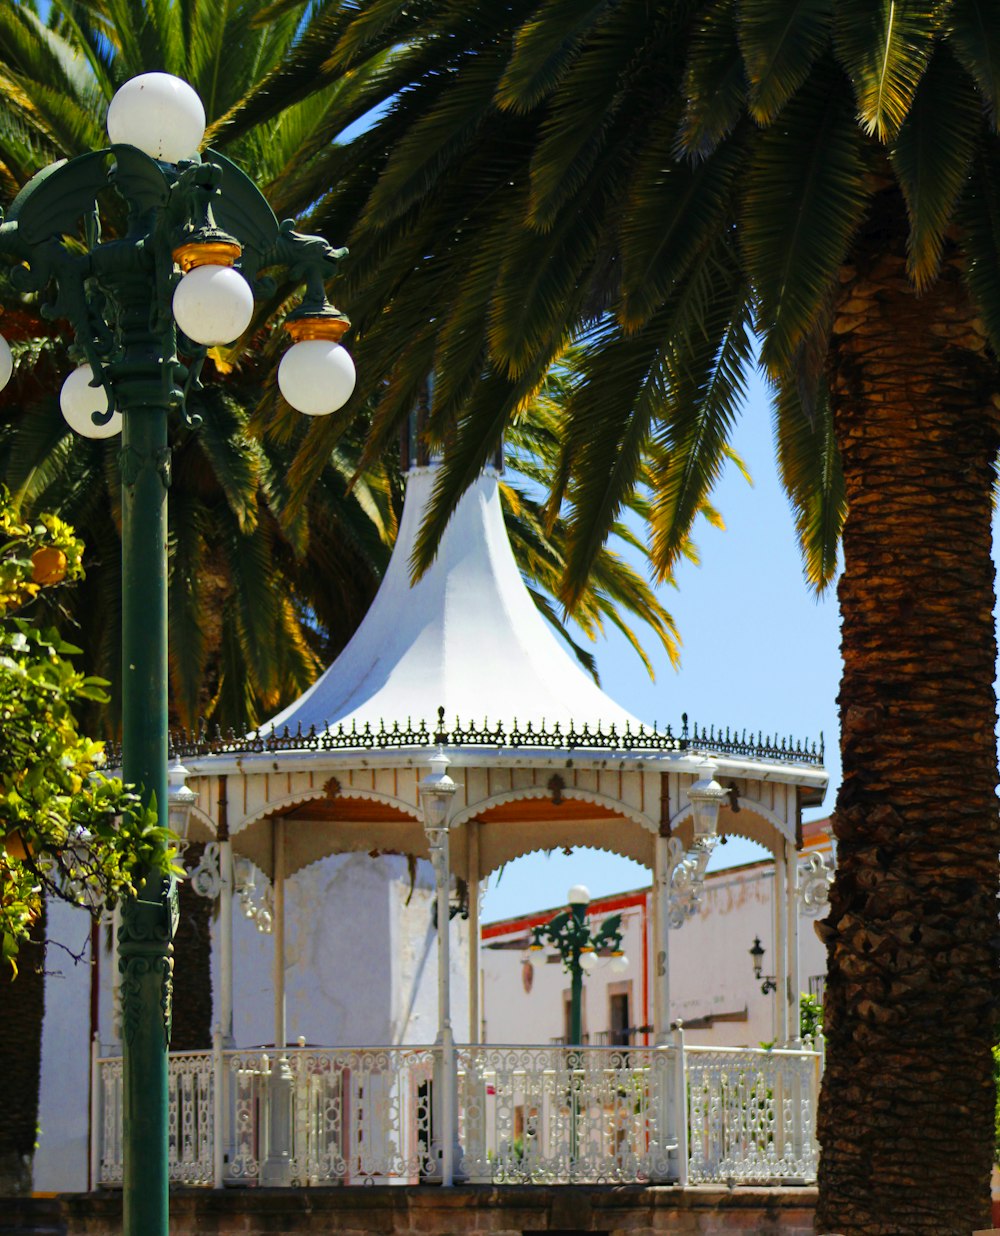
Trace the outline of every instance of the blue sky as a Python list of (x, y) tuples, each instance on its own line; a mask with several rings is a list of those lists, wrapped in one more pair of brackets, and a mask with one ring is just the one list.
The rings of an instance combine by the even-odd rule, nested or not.
[[(727, 526), (722, 532), (702, 522), (695, 532), (702, 565), (682, 564), (677, 575), (677, 588), (665, 587), (660, 596), (677, 621), (683, 641), (681, 669), (675, 672), (664, 654), (656, 655), (656, 681), (652, 683), (623, 638), (613, 633), (596, 648), (603, 689), (643, 720), (678, 725), (682, 711), (693, 721), (813, 740), (824, 734), (831, 784), (820, 816), (831, 810), (840, 776), (836, 698), (840, 674), (839, 619), (834, 585), (821, 599), (806, 585), (789, 506), (776, 473), (770, 404), (763, 382), (753, 379), (734, 443), (754, 478), (752, 489), (731, 465), (717, 487), (715, 498)], [(509, 865), (485, 895), (484, 922), (562, 903), (569, 885), (583, 882), (595, 896), (645, 885), (651, 880), (647, 869), (629, 861), (596, 851), (576, 851), (572, 856), (535, 854)], [(764, 853), (748, 842), (735, 839), (716, 849), (712, 867), (735, 865)]]

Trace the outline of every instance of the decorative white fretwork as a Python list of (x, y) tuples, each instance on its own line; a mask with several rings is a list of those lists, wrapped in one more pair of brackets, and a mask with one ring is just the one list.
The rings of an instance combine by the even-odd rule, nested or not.
[(829, 904), (829, 891), (834, 879), (834, 873), (825, 863), (821, 855), (813, 852), (799, 868), (799, 895), (803, 912), (813, 918), (824, 912)]
[(669, 839), (670, 876), (669, 923), (672, 929), (679, 929), (698, 912), (703, 895), (705, 871), (718, 839), (715, 835), (702, 839), (696, 840), (686, 854), (677, 836)]
[(256, 889), (255, 869), (251, 861), (241, 856), (235, 863), (235, 885), (244, 917), (254, 922), (259, 932), (270, 935), (273, 925), (273, 886), (269, 883), (263, 893), (259, 904), (253, 900)]
[(764, 1183), (772, 1181), (815, 1181), (818, 1149), (813, 1132), (821, 1057), (810, 1051), (687, 1047), (685, 1053), (689, 1118), (689, 1178), (692, 1183)]
[[(459, 1151), (456, 1178), (495, 1184), (628, 1183), (677, 1179), (687, 1109), (689, 1178), (692, 1183), (814, 1182), (818, 1151), (813, 1131), (822, 1055), (813, 1051), (691, 1047), (676, 1044), (668, 1047), (469, 1046), (456, 1048)], [(435, 1085), (441, 1074), (442, 1047), (298, 1048), (285, 1052), (290, 1076), (290, 1186), (387, 1183), (416, 1184), (441, 1178), (430, 1132)], [(224, 1178), (227, 1183), (257, 1184), (268, 1153), (273, 1053), (252, 1050), (170, 1054), (168, 1080), (170, 1181), (209, 1188), (214, 1183), (213, 1166), (225, 1160)], [(123, 1179), (122, 1060), (116, 1057), (97, 1059), (97, 1184), (120, 1185)], [(215, 1128), (215, 1110), (222, 1112), (223, 1128)]]
[(667, 1179), (671, 1166), (668, 1153), (677, 1144), (668, 1127), (669, 1090), (674, 1074), (674, 1055), (671, 1049), (507, 1046), (471, 1046), (458, 1048), (461, 1175), (470, 1182), (503, 1184), (630, 1183)]
[(219, 846), (217, 842), (211, 841), (206, 843), (199, 863), (190, 871), (188, 877), (192, 891), (197, 895), (213, 901), (217, 899), (222, 889)]

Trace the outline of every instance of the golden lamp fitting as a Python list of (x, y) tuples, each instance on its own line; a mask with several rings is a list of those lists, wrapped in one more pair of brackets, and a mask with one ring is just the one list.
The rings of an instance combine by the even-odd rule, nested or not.
[(295, 343), (312, 340), (326, 340), (338, 343), (350, 327), (350, 322), (346, 317), (326, 315), (327, 316), (304, 316), (288, 320), (284, 323), (287, 333)]
[(232, 267), (241, 256), (242, 248), (238, 243), (225, 241), (202, 241), (192, 240), (179, 245), (172, 253), (173, 260), (181, 269), (184, 274), (198, 267), (209, 265)]

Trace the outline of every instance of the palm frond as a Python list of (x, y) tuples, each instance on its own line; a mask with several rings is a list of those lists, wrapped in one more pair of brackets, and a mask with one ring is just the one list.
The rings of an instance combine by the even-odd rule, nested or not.
[(982, 142), (973, 161), (969, 182), (956, 210), (956, 218), (962, 228), (967, 259), (965, 277), (983, 320), (995, 355), (1000, 356), (1000, 157), (992, 142)]
[(861, 122), (866, 132), (884, 143), (891, 142), (899, 131), (913, 103), (919, 84), (941, 32), (942, 18), (951, 0), (921, 0), (917, 3), (906, 3), (902, 0), (837, 0), (835, 7), (834, 42), (837, 58), (851, 81)]
[(735, 0), (710, 0), (690, 36), (687, 64), (681, 93), (685, 106), (677, 134), (675, 148), (678, 155), (695, 159), (707, 157), (734, 128), (742, 115), (748, 90), (745, 65), (738, 41)]
[(1000, 8), (991, 0), (953, 0), (946, 19), (946, 38), (948, 46), (975, 81), (984, 101), (989, 119), (995, 131), (1000, 123)]
[(779, 122), (764, 130), (757, 139), (745, 189), (738, 237), (759, 303), (760, 325), (764, 339), (762, 355), (769, 372), (775, 373), (790, 365), (795, 350), (821, 312), (856, 229), (863, 216), (870, 190), (863, 141), (844, 90), (838, 88), (839, 71), (829, 63), (788, 103)]
[(926, 287), (937, 277), (946, 231), (952, 226), (955, 205), (965, 186), (969, 167), (977, 141), (981, 104), (973, 83), (945, 44), (937, 49), (922, 78), (915, 97), (890, 152), (890, 160), (903, 191), (910, 220), (908, 251), (908, 270), (919, 290)]
[(748, 104), (751, 115), (760, 122), (770, 123), (807, 78), (815, 63), (828, 47), (832, 26), (834, 0), (797, 0), (785, 5), (775, 5), (772, 0), (743, 0), (740, 9), (738, 30), (749, 86)]
[(841, 464), (825, 382), (820, 380), (805, 404), (799, 384), (793, 380), (782, 383), (778, 389), (774, 412), (775, 434), (781, 480), (791, 502), (807, 580), (821, 593), (832, 580), (837, 570), (840, 535), (846, 515), (846, 495)]

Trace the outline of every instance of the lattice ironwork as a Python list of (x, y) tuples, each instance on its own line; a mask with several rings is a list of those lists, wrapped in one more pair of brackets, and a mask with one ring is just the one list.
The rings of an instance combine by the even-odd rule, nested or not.
[[(332, 1184), (417, 1183), (430, 1172), (432, 1079), (434, 1068), (434, 1048), (372, 1048), (290, 1049), (286, 1052), (292, 1077), (292, 1107), (291, 1184), (298, 1187)], [(233, 1097), (234, 1147), (226, 1177), (234, 1183), (256, 1183), (267, 1152), (269, 1085), (273, 1052), (225, 1052), (226, 1075)]]
[(461, 1175), (472, 1182), (504, 1184), (608, 1183), (613, 1184), (666, 1180), (671, 1170), (669, 1151), (677, 1145), (670, 1127), (670, 1087), (674, 1076), (673, 1049), (567, 1048), (523, 1046), (468, 1046), (458, 1051)]
[[(818, 1150), (813, 1132), (822, 1055), (814, 1051), (689, 1047), (496, 1046), (458, 1047), (458, 1179), (491, 1184), (613, 1184), (675, 1180), (683, 1147), (683, 1103), (686, 1107), (690, 1183), (743, 1184), (815, 1180)], [(434, 1097), (440, 1050), (432, 1047), (290, 1048), (287, 1053), (291, 1075), (291, 1186), (414, 1184), (435, 1179)], [(268, 1153), (269, 1097), (273, 1053), (247, 1050), (220, 1053), (171, 1053), (169, 1073), (169, 1175), (174, 1184), (212, 1186), (214, 1152), (225, 1158), (225, 1180), (232, 1184), (257, 1185)], [(120, 1058), (99, 1059), (97, 1129), (98, 1184), (122, 1185), (122, 1071)], [(214, 1125), (215, 1067), (220, 1069), (222, 1129)]]
[[(213, 1116), (214, 1086), (213, 1058), (211, 1053), (170, 1053), (168, 1065), (168, 1134), (169, 1178), (172, 1184), (211, 1185), (213, 1181), (214, 1120)], [(122, 1063), (120, 1058), (99, 1059), (101, 1105), (98, 1183), (105, 1185), (123, 1184)]]
[(814, 1136), (820, 1057), (815, 1052), (745, 1049), (687, 1048), (685, 1052), (689, 1113), (689, 1178), (692, 1183), (762, 1183), (778, 1180), (815, 1181), (819, 1149)]
[[(686, 713), (676, 735), (671, 726), (605, 727), (547, 725), (519, 724), (515, 718), (509, 724), (455, 720), (450, 729), (440, 708), (435, 723), (405, 721), (371, 723), (288, 729), (255, 730), (245, 733), (209, 728), (204, 722), (196, 732), (175, 731), (170, 734), (170, 756), (183, 759), (219, 755), (244, 755), (318, 751), (385, 751), (436, 746), (501, 750), (571, 750), (647, 754), (688, 752), (742, 756), (763, 761), (822, 766), (825, 758), (822, 734), (818, 743), (756, 733), (689, 724)], [(110, 742), (107, 746), (108, 765), (120, 766), (120, 749)]]

